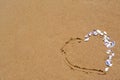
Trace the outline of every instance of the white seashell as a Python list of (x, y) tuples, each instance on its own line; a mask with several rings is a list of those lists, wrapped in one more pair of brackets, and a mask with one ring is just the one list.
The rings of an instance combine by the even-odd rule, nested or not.
[(110, 55), (109, 54), (108, 59), (112, 60), (112, 57), (114, 56)]
[(104, 35), (101, 31), (100, 35), (103, 36)]
[(106, 46), (107, 48), (111, 48), (111, 44), (109, 42)]
[(115, 46), (115, 41), (111, 42), (109, 42), (106, 46), (107, 48), (111, 48)]
[(89, 37), (88, 33), (86, 36), (85, 34), (85, 38), (89, 38)]
[(109, 69), (109, 67), (106, 67), (105, 69), (106, 73)]
[(106, 39), (102, 40), (105, 42), (103, 43), (109, 43), (110, 41)]
[(112, 66), (111, 60), (107, 59), (105, 63), (106, 63), (106, 66), (110, 66), (108, 67)]
[(110, 42), (104, 42), (104, 44), (106, 47), (109, 43)]
[(84, 40), (86, 43), (89, 39), (90, 38), (85, 38)]
[(112, 42), (111, 43), (111, 48), (115, 46), (115, 41), (114, 41)]
[(98, 28), (96, 31), (99, 35), (101, 32)]
[(88, 35), (90, 36), (94, 33), (91, 32), (89, 32)]
[(106, 53), (109, 54), (113, 51), (111, 50), (107, 50)]
[(93, 31), (93, 35), (95, 36), (99, 34), (95, 31)]
[(110, 40), (110, 37), (106, 35), (105, 34), (103, 40)]
[(108, 65), (111, 67), (113, 64)]
[(102, 32), (105, 34), (103, 35), (107, 35), (107, 32), (106, 31)]
[(113, 56), (115, 56), (115, 53), (110, 54)]

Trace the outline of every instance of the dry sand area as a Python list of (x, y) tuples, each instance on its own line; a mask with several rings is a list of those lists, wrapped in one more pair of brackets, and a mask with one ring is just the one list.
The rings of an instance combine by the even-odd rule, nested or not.
[[(120, 80), (120, 0), (0, 0), (0, 80)], [(89, 32), (94, 29), (99, 29), (107, 32), (110, 36), (112, 40), (116, 41), (116, 45), (113, 49), (115, 53), (115, 57), (113, 59), (113, 65), (110, 69), (108, 73), (104, 75), (100, 75), (95, 72), (91, 72), (89, 71), (85, 72), (82, 70), (75, 70), (71, 68), (66, 63), (63, 55), (60, 50), (66, 41), (67, 41), (71, 38), (83, 38)], [(69, 44), (65, 49), (67, 52), (69, 60), (74, 64), (88, 68), (104, 69), (105, 65), (104, 63), (106, 58), (105, 47), (102, 42), (102, 40), (98, 37), (92, 37), (89, 42), (85, 43), (79, 43), (75, 41)]]

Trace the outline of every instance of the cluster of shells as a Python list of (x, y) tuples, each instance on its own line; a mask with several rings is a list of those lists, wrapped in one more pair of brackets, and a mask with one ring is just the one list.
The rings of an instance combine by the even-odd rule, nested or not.
[(93, 36), (102, 36), (104, 45), (105, 45), (107, 49), (106, 53), (108, 56), (105, 62), (106, 66), (105, 70), (103, 71), (107, 72), (112, 65), (112, 58), (113, 58), (115, 54), (112, 50), (111, 47), (112, 49), (115, 45), (115, 41), (111, 41), (110, 37), (108, 36), (106, 31), (101, 31), (97, 29), (98, 30), (92, 30), (94, 31), (90, 32), (86, 35), (85, 36), (84, 42), (85, 40), (85, 42), (89, 41), (90, 37)]

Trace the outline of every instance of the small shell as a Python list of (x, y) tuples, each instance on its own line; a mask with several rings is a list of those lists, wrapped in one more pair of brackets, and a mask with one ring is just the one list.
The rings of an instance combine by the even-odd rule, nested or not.
[(113, 64), (108, 65), (111, 67)]
[(105, 42), (103, 43), (109, 43), (110, 41), (106, 39), (102, 40)]
[(108, 59), (112, 60), (112, 57), (114, 56), (110, 55), (109, 54)]
[(112, 42), (111, 43), (111, 48), (115, 46), (115, 41), (114, 41)]
[(104, 35), (101, 31), (100, 35), (103, 36)]
[(102, 32), (105, 34), (103, 35), (107, 35), (107, 32), (106, 31)]
[(91, 32), (89, 32), (88, 35), (90, 36), (94, 33)]
[(103, 40), (110, 40), (110, 37), (106, 35), (105, 34)]
[(85, 38), (84, 40), (86, 43), (89, 39), (90, 38)]
[(106, 47), (109, 43), (110, 42), (104, 42), (104, 44)]
[(85, 34), (85, 38), (89, 38), (89, 37), (88, 33), (86, 36)]
[(106, 53), (109, 54), (113, 51), (111, 50), (107, 50)]
[(101, 32), (98, 28), (96, 31), (99, 35)]
[(105, 69), (106, 73), (109, 69), (109, 67), (106, 67)]
[(106, 46), (107, 48), (111, 48), (115, 46), (115, 41), (111, 42), (109, 42)]
[(110, 54), (113, 56), (115, 56), (115, 53)]
[(112, 66), (111, 60), (107, 59), (105, 63), (106, 63), (106, 66), (110, 66), (108, 67)]
[(111, 43), (109, 43), (105, 46), (108, 48), (111, 48)]
[(93, 31), (93, 35), (95, 36), (98, 35), (97, 31)]

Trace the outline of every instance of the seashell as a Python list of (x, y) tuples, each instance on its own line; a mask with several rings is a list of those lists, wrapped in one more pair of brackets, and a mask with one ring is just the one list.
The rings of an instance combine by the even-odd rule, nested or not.
[(100, 35), (103, 36), (104, 35), (101, 31)]
[(90, 36), (94, 33), (91, 32), (89, 32), (88, 35)]
[(85, 34), (85, 38), (89, 38), (89, 37), (88, 33), (86, 36)]
[(109, 50), (106, 51), (107, 54), (109, 54), (113, 51), (109, 49)]
[(111, 60), (107, 59), (105, 63), (106, 63), (106, 66), (110, 66), (108, 67), (112, 66)]
[(111, 48), (115, 46), (115, 41), (114, 41), (109, 44), (111, 44)]
[(95, 36), (98, 35), (97, 31), (93, 31), (93, 35)]
[(110, 42), (104, 42), (104, 44), (106, 47), (109, 43)]
[(103, 33), (98, 29), (95, 31), (102, 36), (105, 34)]
[(109, 67), (106, 67), (105, 69), (106, 73), (109, 69)]
[(115, 53), (110, 54), (113, 56), (115, 56)]
[(106, 35), (105, 34), (103, 40), (110, 40), (110, 37)]
[(110, 42), (108, 43), (106, 43), (106, 47), (109, 48), (111, 48), (111, 46)]
[(110, 64), (109, 67), (110, 67), (114, 64)]
[(98, 28), (96, 31), (99, 35), (101, 32)]
[(85, 38), (84, 40), (86, 43), (89, 39), (90, 38)]
[(109, 43), (110, 41), (106, 39), (102, 40), (105, 42), (103, 43)]
[(106, 46), (107, 48), (111, 48), (115, 46), (115, 41), (111, 42), (109, 42)]
[(109, 54), (108, 59), (112, 60), (112, 57), (114, 56), (110, 55)]
[(105, 34), (103, 35), (107, 35), (107, 32), (106, 31), (102, 32)]

